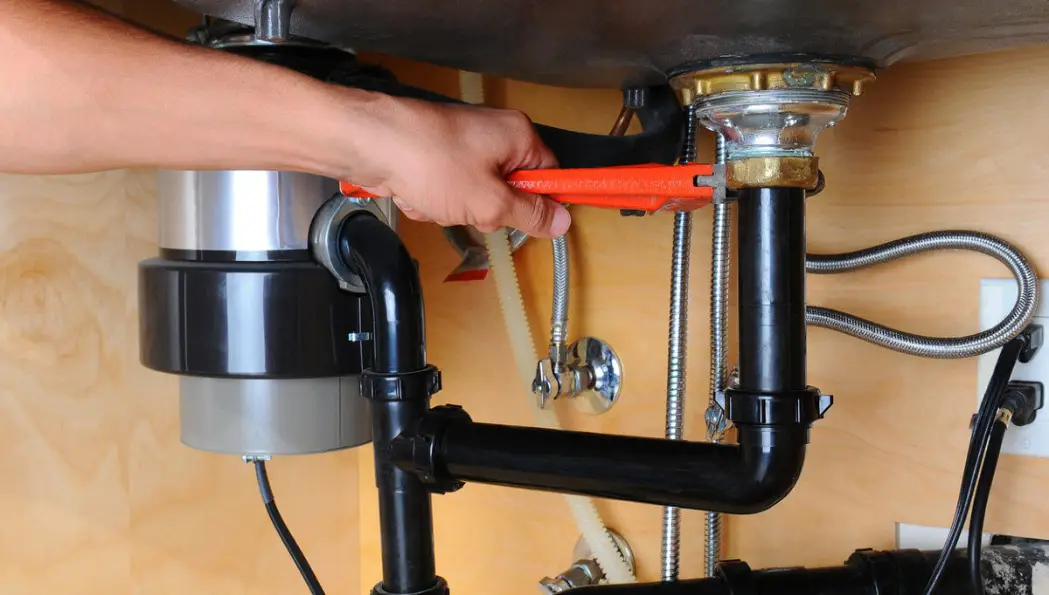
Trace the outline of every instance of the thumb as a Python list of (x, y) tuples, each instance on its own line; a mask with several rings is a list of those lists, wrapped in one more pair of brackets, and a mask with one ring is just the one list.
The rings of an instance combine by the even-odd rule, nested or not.
[(543, 238), (559, 237), (568, 231), (571, 223), (571, 216), (565, 207), (543, 196), (514, 190), (512, 194), (508, 225), (522, 231), (531, 236)]

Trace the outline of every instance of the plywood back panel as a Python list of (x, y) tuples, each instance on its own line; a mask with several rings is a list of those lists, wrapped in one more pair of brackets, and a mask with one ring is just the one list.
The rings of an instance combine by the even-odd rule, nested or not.
[[(176, 379), (145, 370), (137, 362), (136, 263), (155, 254), (154, 171), (126, 171), (71, 177), (0, 176), (0, 447), (6, 455), (0, 458), (0, 508), (5, 529), (0, 534), (0, 589), (5, 593), (275, 593), (300, 591), (302, 582), (270, 524), (256, 488), (253, 470), (236, 458), (195, 452), (179, 444)], [(358, 580), (356, 452), (276, 460), (270, 464), (274, 490), (287, 520), (322, 579), (336, 591), (351, 590)]]
[[(1049, 259), (1049, 203), (1043, 193), (1049, 182), (1041, 145), (1049, 133), (1049, 118), (1036, 109), (1049, 97), (1046, 81), (1028, 74), (1049, 68), (1049, 50), (1039, 49), (893, 67), (857, 102), (845, 123), (822, 136), (819, 152), (830, 186), (809, 202), (808, 242), (812, 251), (844, 251), (931, 229), (968, 228), (998, 234), (1022, 247), (1038, 267)], [(855, 547), (892, 547), (896, 521), (945, 526), (951, 520), (977, 389), (975, 360), (933, 361), (892, 353), (818, 328), (809, 333), (810, 382), (837, 396), (835, 408), (813, 431), (807, 467), (795, 492), (781, 505), (762, 515), (727, 519), (727, 555), (747, 559), (755, 566), (841, 563)], [(606, 416), (591, 419), (566, 411), (565, 422), (575, 428), (655, 436), (663, 432), (671, 216), (625, 219), (615, 213), (579, 208), (570, 237), (573, 267), (570, 336), (595, 335), (610, 341), (624, 358), (627, 377), (623, 401)], [(533, 593), (535, 580), (564, 568), (577, 533), (560, 498), (553, 495), (469, 484), (461, 493), (435, 498), (439, 570), (459, 593)], [(464, 405), (477, 420), (529, 424), (527, 392), (514, 375), (492, 283), (442, 284), (457, 259), (435, 226), (408, 222), (403, 233), (420, 262), (426, 290), (431, 360), (443, 369), (446, 387), (438, 399)], [(1008, 274), (995, 261), (975, 255), (937, 254), (842, 277), (810, 278), (809, 303), (838, 307), (919, 333), (966, 334), (977, 330), (978, 279)], [(618, 111), (618, 92), (565, 90), (507, 81), (488, 81), (488, 97), (493, 104), (526, 110), (537, 121), (593, 132), (606, 132)], [(1005, 458), (991, 505), (990, 530), (1049, 538), (1049, 462)], [(696, 213), (689, 339), (688, 435), (699, 438), (707, 395), (708, 274), (710, 210)], [(601, 501), (599, 507), (636, 548), (642, 579), (659, 577), (659, 508)], [(549, 243), (532, 241), (518, 254), (517, 263), (537, 343), (543, 340), (550, 311), (551, 268)], [(362, 481), (362, 587), (379, 577), (372, 487)], [(685, 514), (682, 574), (697, 577), (702, 569), (702, 516)], [(455, 72), (412, 67), (412, 79), (445, 90), (454, 85)]]

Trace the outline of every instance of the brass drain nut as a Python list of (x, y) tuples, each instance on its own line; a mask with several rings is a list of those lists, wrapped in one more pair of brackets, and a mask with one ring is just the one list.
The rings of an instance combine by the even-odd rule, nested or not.
[(811, 189), (817, 186), (819, 177), (819, 163), (817, 157), (766, 156), (734, 160), (726, 162), (726, 184), (729, 189), (764, 187), (786, 187)]

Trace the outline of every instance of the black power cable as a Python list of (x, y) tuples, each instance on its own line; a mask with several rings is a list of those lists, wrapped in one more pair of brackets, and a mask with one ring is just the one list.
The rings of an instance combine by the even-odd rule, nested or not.
[(1029, 339), (1025, 336), (1021, 335), (1008, 343), (1002, 348), (973, 426), (973, 431), (963, 473), (963, 478), (955, 513), (946, 543), (938, 559), (924, 591), (924, 595), (933, 595), (942, 577), (952, 553), (957, 545), (968, 515), (994, 423), (1015, 365), (1021, 355), (1029, 346)]
[(985, 456), (973, 502), (971, 519), (969, 524), (968, 557), (969, 566), (974, 595), (984, 595), (985, 591), (983, 582), (982, 571), (980, 566), (983, 528), (991, 489), (999, 458), (1005, 434), (1008, 427), (1008, 421), (1000, 418), (995, 422), (989, 441), (989, 445)]
[(269, 481), (265, 462), (257, 459), (254, 463), (259, 488), (266, 510), (277, 532), (307, 585), (312, 595), (324, 595), (324, 592), (318, 580), (307, 559), (295, 540), (277, 508)]

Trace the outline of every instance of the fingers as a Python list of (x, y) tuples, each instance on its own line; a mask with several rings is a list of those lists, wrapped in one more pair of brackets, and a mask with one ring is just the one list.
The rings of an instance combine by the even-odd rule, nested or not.
[(534, 237), (549, 238), (558, 237), (566, 233), (571, 223), (571, 216), (565, 207), (543, 196), (514, 191), (507, 214), (506, 225), (520, 230)]
[(501, 165), (504, 169), (504, 174), (508, 174), (517, 169), (541, 169), (557, 167), (558, 163), (554, 154), (543, 142), (530, 118), (523, 112), (512, 110), (501, 110), (507, 122), (507, 133), (502, 138), (509, 140), (513, 143)]

